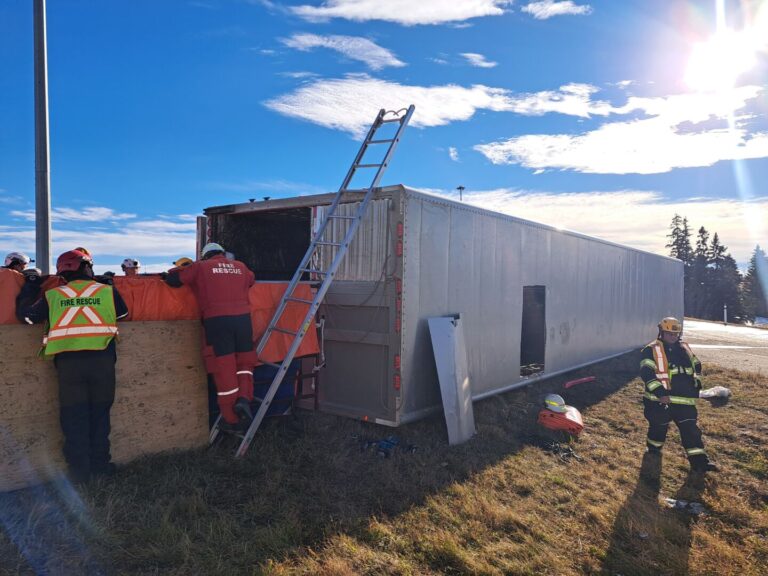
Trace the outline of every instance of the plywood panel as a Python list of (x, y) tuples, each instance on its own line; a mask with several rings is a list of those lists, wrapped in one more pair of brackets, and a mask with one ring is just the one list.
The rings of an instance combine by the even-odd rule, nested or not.
[[(200, 355), (200, 325), (198, 321), (168, 321), (164, 322), (134, 322), (121, 324), (118, 351), (116, 398), (112, 411), (112, 453), (115, 463), (125, 463), (141, 455), (202, 446), (206, 444), (208, 428), (206, 378)], [(62, 440), (58, 418), (58, 393), (55, 369), (52, 362), (37, 358), (42, 335), (41, 326), (4, 325), (0, 327), (0, 425), (0, 491), (12, 490), (44, 480), (64, 465), (61, 450)]]

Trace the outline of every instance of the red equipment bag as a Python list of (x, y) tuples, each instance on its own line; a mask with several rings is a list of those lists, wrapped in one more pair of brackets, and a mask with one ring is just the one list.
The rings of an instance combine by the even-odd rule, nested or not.
[(551, 430), (566, 432), (574, 436), (578, 436), (582, 431), (584, 426), (581, 414), (575, 407), (570, 406), (566, 406), (566, 412), (562, 413), (556, 412), (545, 408), (539, 412), (537, 422), (544, 427)]

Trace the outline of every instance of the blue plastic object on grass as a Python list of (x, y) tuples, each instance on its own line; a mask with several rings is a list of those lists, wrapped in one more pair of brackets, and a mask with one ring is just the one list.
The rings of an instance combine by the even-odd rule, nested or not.
[[(300, 368), (301, 359), (297, 359), (292, 361), (267, 411), (266, 416), (277, 416), (290, 414), (292, 409), (292, 403), (295, 393), (295, 379)], [(254, 381), (254, 407), (257, 409), (267, 392), (278, 369), (267, 365), (260, 365), (255, 368), (253, 373)]]

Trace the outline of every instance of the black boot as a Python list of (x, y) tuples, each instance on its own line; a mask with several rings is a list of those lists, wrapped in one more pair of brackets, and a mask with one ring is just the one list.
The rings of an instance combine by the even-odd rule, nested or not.
[(247, 399), (241, 397), (235, 402), (234, 409), (235, 413), (239, 416), (241, 422), (245, 422), (249, 425), (253, 418), (253, 413), (251, 409), (250, 404)]

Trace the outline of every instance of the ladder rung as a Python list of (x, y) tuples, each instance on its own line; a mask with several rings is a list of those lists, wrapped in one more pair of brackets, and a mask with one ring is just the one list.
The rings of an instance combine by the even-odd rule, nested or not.
[(382, 164), (357, 164), (353, 166), (356, 168), (378, 168), (384, 165)]
[(285, 329), (279, 327), (275, 327), (271, 330), (278, 332), (294, 336), (297, 335), (297, 332)]
[(367, 143), (370, 144), (375, 144), (390, 143), (395, 141), (394, 137), (391, 139), (387, 139), (371, 140)]
[(313, 304), (313, 301), (299, 298), (292, 297), (288, 297), (284, 300), (288, 301), (301, 303), (306, 304)]
[(264, 361), (262, 361), (262, 364), (265, 365), (278, 369), (282, 367), (282, 364), (278, 364), (270, 362)]
[(344, 219), (353, 220), (357, 218), (357, 216), (336, 215), (329, 215), (328, 218), (339, 219)]
[(344, 243), (325, 241), (317, 241), (314, 243), (318, 245), (335, 246), (342, 246), (343, 244)]
[(382, 124), (387, 123), (397, 122), (401, 122), (403, 118), (399, 117), (395, 117), (397, 118), (382, 119), (381, 122)]
[(328, 275), (328, 271), (317, 270), (309, 268), (303, 268), (302, 271), (305, 272), (319, 274), (324, 275)]

